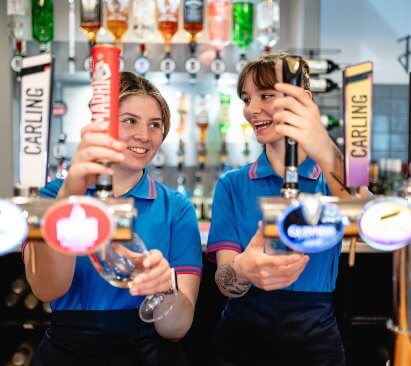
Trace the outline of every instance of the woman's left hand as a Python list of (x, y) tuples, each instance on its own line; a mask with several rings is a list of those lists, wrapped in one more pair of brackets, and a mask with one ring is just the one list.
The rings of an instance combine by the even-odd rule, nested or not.
[(171, 276), (172, 272), (168, 262), (159, 250), (154, 249), (149, 251), (149, 255), (143, 260), (143, 266), (146, 272), (138, 273), (129, 284), (129, 288), (130, 294), (134, 296), (143, 295), (152, 295), (156, 293), (168, 291), (171, 287), (172, 283)]
[(294, 139), (301, 147), (306, 154), (315, 160), (320, 163), (321, 159), (329, 153), (332, 154), (332, 146), (334, 145), (325, 128), (320, 121), (320, 112), (318, 107), (313, 100), (310, 92), (294, 85), (282, 83), (277, 83), (274, 88), (280, 92), (285, 94), (285, 97), (275, 99), (273, 120), (276, 125), (276, 131), (280, 134)]

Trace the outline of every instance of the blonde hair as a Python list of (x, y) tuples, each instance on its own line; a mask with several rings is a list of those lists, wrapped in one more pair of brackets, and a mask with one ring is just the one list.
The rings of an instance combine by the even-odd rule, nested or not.
[(142, 77), (138, 76), (133, 73), (129, 72), (120, 72), (120, 93), (119, 97), (120, 103), (126, 98), (130, 96), (149, 96), (155, 99), (158, 103), (160, 107), (162, 117), (163, 127), (163, 142), (166, 137), (169, 131), (170, 127), (170, 110), (168, 105), (166, 101), (157, 88), (150, 82), (146, 79)]
[[(283, 60), (288, 54), (282, 51), (281, 53), (265, 54), (255, 59), (248, 62), (244, 67), (239, 75), (237, 87), (237, 93), (240, 98), (246, 78), (251, 75), (254, 84), (261, 89), (267, 89), (265, 88), (273, 89), (275, 84), (279, 81), (279, 77), (276, 73), (275, 66), (279, 60)], [(309, 81), (309, 69), (308, 65), (304, 60), (302, 69), (303, 73), (303, 82), (305, 90), (310, 90)]]

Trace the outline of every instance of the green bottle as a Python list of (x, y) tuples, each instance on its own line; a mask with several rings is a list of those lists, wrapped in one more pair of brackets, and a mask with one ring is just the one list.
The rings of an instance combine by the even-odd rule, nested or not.
[(233, 6), (233, 44), (242, 49), (246, 49), (253, 41), (253, 5), (252, 0), (246, 1), (237, 1), (235, 0)]
[(225, 141), (225, 137), (228, 131), (230, 124), (230, 114), (229, 116), (230, 103), (231, 99), (230, 94), (220, 93), (220, 103), (219, 124), (219, 128), (223, 141)]
[(53, 4), (53, 0), (32, 0), (32, 30), (33, 38), (40, 43), (40, 49), (42, 52), (50, 50), (50, 44), (54, 37), (54, 19)]

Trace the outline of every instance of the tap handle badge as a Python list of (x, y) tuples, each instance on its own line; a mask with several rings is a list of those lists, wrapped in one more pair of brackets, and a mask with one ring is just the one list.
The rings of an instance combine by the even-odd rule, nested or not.
[(93, 47), (91, 51), (92, 57), (92, 85), (93, 95), (90, 107), (92, 115), (92, 122), (110, 122), (109, 134), (114, 138), (118, 139), (118, 120), (119, 98), (119, 63), (120, 49), (112, 45), (100, 44)]

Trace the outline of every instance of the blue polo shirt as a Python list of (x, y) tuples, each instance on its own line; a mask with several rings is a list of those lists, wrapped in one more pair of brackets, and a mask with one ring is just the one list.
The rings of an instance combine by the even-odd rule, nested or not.
[[(264, 149), (257, 160), (253, 163), (227, 173), (221, 177), (216, 185), (212, 208), (212, 218), (207, 248), (208, 259), (215, 260), (215, 253), (220, 250), (232, 250), (240, 253), (245, 249), (258, 228), (258, 222), (263, 219), (259, 204), (259, 196), (280, 196), (283, 183), (283, 178), (271, 167)], [(297, 281), (285, 289), (297, 291), (330, 292), (334, 290), (338, 269), (338, 262), (342, 243), (324, 252), (309, 255), (311, 259)], [(299, 183), (300, 191), (308, 193), (321, 193), (326, 196), (331, 194), (319, 166), (312, 159), (308, 158), (298, 167)]]
[[(121, 197), (133, 197), (138, 213), (133, 230), (140, 236), (149, 250), (154, 248), (160, 250), (171, 266), (175, 268), (177, 274), (191, 274), (201, 277), (202, 269), (202, 253), (197, 218), (193, 207), (190, 201), (177, 192), (166, 186), (152, 180), (145, 171), (138, 184)], [(114, 287), (104, 280), (93, 267), (88, 256), (77, 256), (76, 261), (75, 271), (71, 287), (65, 295), (51, 303), (52, 310), (113, 310), (138, 308), (144, 298), (143, 296), (131, 296), (128, 290)], [(40, 196), (45, 197), (55, 197), (64, 180), (54, 180), (40, 190)], [(87, 195), (93, 195), (95, 191), (95, 185), (87, 189)]]

